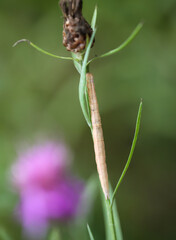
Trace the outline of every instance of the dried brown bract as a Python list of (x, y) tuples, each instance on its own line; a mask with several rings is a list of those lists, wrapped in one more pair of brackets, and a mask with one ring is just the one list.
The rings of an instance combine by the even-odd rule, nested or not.
[(62, 10), (64, 16), (63, 35), (63, 44), (67, 49), (69, 51), (76, 52), (74, 53), (80, 52), (85, 49), (86, 45), (86, 39), (87, 35), (90, 38), (93, 32), (91, 27), (87, 21), (86, 21), (82, 15), (82, 0), (60, 0), (60, 6)]

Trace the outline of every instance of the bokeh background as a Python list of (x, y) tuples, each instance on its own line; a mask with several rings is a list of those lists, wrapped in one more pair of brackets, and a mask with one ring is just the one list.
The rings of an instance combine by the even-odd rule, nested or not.
[[(116, 198), (119, 211), (124, 239), (138, 240), (157, 239), (161, 240), (176, 239), (175, 217), (176, 196), (175, 192), (176, 148), (176, 0), (170, 0), (127, 0), (123, 1), (119, 0), (84, 0), (84, 15), (89, 22), (96, 4), (98, 4), (98, 14), (96, 42), (91, 55), (103, 53), (118, 46), (132, 31), (140, 21), (144, 21), (144, 27), (132, 43), (122, 51), (115, 55), (107, 58), (95, 61), (91, 66), (91, 70), (94, 75), (97, 93), (102, 119), (107, 155), (107, 161), (110, 180), (114, 187), (127, 159), (132, 140), (138, 107), (141, 97), (143, 101), (143, 110), (140, 134), (132, 163), (124, 181), (120, 187)], [(22, 38), (26, 38), (43, 48), (55, 54), (69, 56), (62, 44), (62, 21), (61, 12), (58, 6), (58, 1), (34, 0), (0, 0), (0, 7), (0, 226), (4, 228), (13, 239), (21, 239), (21, 228), (19, 223), (14, 219), (13, 212), (18, 199), (10, 187), (9, 179), (9, 168), (15, 159), (18, 146), (22, 141), (32, 142), (39, 136), (62, 137), (72, 150), (74, 157), (73, 171), (86, 181), (90, 176), (96, 172), (92, 142), (90, 132), (83, 118), (78, 99), (78, 90), (79, 76), (71, 61), (64, 61), (50, 58), (36, 51), (25, 43), (12, 48), (13, 43)], [(104, 228), (101, 204), (98, 196), (88, 220), (96, 239), (104, 239)], [(85, 226), (77, 226), (77, 230), (85, 231), (84, 237), (75, 238), (71, 233), (67, 239), (88, 239)]]

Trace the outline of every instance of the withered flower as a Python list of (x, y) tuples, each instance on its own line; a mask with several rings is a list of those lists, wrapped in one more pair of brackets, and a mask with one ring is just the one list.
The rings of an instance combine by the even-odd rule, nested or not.
[(86, 45), (86, 41), (87, 35), (90, 39), (93, 31), (91, 27), (87, 21), (86, 21), (82, 15), (82, 0), (60, 0), (60, 6), (62, 10), (64, 18), (63, 33), (63, 44), (66, 48), (69, 51), (76, 52), (74, 53), (80, 52), (85, 49)]

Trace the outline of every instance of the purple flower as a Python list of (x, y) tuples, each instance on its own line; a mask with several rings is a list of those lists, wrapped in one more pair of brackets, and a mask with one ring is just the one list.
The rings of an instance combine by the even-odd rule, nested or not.
[(12, 168), (13, 182), (15, 187), (22, 190), (26, 188), (37, 186), (40, 187), (45, 187), (47, 188), (51, 186), (62, 178), (68, 165), (68, 152), (64, 145), (60, 143), (52, 141), (46, 141), (48, 142), (43, 142), (33, 146), (19, 153), (18, 159)]
[(13, 183), (20, 195), (20, 203), (18, 207), (18, 215), (27, 233), (34, 235), (41, 235), (45, 233), (51, 221), (67, 221), (75, 217), (81, 210), (77, 207), (81, 204), (81, 199), (84, 187), (82, 182), (72, 177), (68, 173), (69, 154), (65, 146), (61, 143), (50, 141), (52, 142), (44, 142), (27, 149), (27, 150), (20, 153), (17, 161), (12, 168), (13, 176)]

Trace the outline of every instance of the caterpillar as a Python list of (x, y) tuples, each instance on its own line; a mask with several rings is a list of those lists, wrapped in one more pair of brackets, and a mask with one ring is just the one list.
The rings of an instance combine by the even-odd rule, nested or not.
[(87, 86), (89, 101), (91, 115), (92, 129), (92, 133), (94, 145), (95, 158), (100, 181), (104, 194), (106, 199), (109, 199), (109, 189), (108, 176), (106, 162), (105, 147), (103, 133), (101, 121), (101, 117), (100, 117), (98, 104), (95, 89), (93, 76), (91, 73), (87, 73), (86, 76)]

